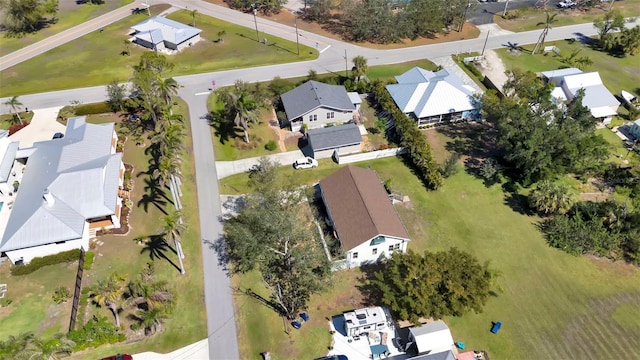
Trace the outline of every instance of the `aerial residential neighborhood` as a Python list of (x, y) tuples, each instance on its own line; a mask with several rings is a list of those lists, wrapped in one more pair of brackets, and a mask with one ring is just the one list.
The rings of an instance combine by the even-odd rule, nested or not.
[(263, 359), (405, 359), (438, 360), (505, 359), (610, 359), (613, 353), (640, 359), (640, 101), (640, 0), (598, 1), (368, 1), (123, 0), (0, 1), (0, 359)]

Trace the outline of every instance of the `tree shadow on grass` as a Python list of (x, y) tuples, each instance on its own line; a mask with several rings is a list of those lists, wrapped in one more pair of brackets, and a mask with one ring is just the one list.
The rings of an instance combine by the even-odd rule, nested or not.
[(237, 137), (236, 127), (232, 122), (228, 121), (223, 117), (225, 116), (222, 112), (219, 111), (215, 112), (211, 112), (207, 114), (206, 119), (208, 123), (214, 130), (214, 136), (218, 137), (221, 143), (224, 144), (233, 139)]
[(382, 293), (379, 288), (371, 283), (371, 280), (375, 278), (375, 273), (381, 269), (385, 265), (381, 263), (373, 263), (375, 264), (361, 265), (360, 270), (362, 274), (358, 279), (358, 283), (356, 284), (356, 288), (360, 291), (363, 296), (363, 305), (368, 306), (380, 306), (380, 300), (382, 297)]
[(527, 196), (523, 195), (519, 193), (519, 184), (512, 180), (509, 180), (502, 185), (502, 189), (504, 193), (504, 204), (510, 207), (514, 211), (522, 215), (530, 216), (534, 215), (534, 213), (529, 206)]
[(148, 253), (151, 260), (154, 261), (157, 259), (162, 259), (167, 261), (171, 265), (178, 271), (181, 271), (180, 267), (175, 264), (172, 260), (167, 257), (166, 252), (170, 251), (177, 255), (177, 251), (170, 246), (166, 241), (163, 234), (158, 234), (156, 235), (152, 235), (147, 238), (144, 243), (144, 247), (140, 251), (141, 254)]
[(261, 304), (275, 312), (282, 317), (282, 316), (286, 316), (286, 312), (282, 308), (279, 303), (271, 299), (263, 297), (255, 292), (250, 288), (234, 287), (234, 293), (242, 295), (248, 296), (256, 300)]
[(168, 198), (165, 191), (159, 187), (157, 183), (149, 177), (144, 178), (145, 186), (145, 192), (142, 197), (137, 204), (138, 207), (143, 207), (144, 211), (148, 213), (149, 204), (155, 206), (159, 211), (165, 215), (168, 214), (164, 208), (169, 201), (167, 201)]

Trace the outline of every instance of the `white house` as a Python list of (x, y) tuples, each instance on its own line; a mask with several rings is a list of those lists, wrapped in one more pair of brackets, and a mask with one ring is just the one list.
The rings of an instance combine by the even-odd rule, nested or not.
[(419, 354), (432, 354), (446, 352), (451, 350), (454, 346), (454, 342), (448, 326), (441, 320), (440, 320), (417, 327), (413, 327), (409, 329), (408, 343), (406, 345), (406, 351), (414, 347), (414, 350)]
[(179, 51), (194, 44), (200, 40), (200, 34), (202, 30), (166, 18), (161, 16), (157, 16), (146, 20), (132, 27), (132, 31), (130, 34), (134, 37), (133, 42), (140, 45), (154, 50), (161, 51), (166, 49), (170, 50)]
[(0, 196), (8, 196), (13, 190), (13, 183), (16, 179), (16, 175), (14, 168), (15, 157), (17, 152), (19, 143), (17, 142), (11, 142), (8, 136), (8, 131), (4, 130), (0, 130)]
[(87, 124), (84, 117), (68, 119), (64, 138), (33, 143), (33, 147), (19, 150), (15, 157), (26, 157), (26, 166), (6, 225), (0, 239), (0, 252), (4, 254), (14, 263), (28, 263), (35, 257), (40, 257), (78, 248), (89, 249), (89, 238), (99, 229), (119, 227), (122, 201), (118, 191), (122, 188), (125, 168), (122, 162), (122, 154), (116, 152), (117, 136), (113, 123), (103, 124)]
[(403, 74), (395, 77), (398, 83), (387, 85), (386, 88), (400, 110), (418, 121), (418, 126), (426, 126), (448, 121), (455, 121), (474, 117), (476, 113), (472, 95), (477, 91), (473, 86), (464, 84), (458, 76), (445, 69), (435, 72), (425, 70), (419, 67), (414, 67)]
[(343, 314), (344, 320), (344, 329), (347, 336), (358, 336), (365, 333), (372, 332), (385, 329), (387, 326), (387, 318), (384, 310), (380, 307), (370, 307), (348, 312)]
[(404, 226), (391, 202), (381, 181), (375, 171), (347, 165), (320, 181), (321, 195), (327, 210), (329, 221), (332, 225), (346, 255), (346, 266), (349, 268), (375, 262), (397, 251), (406, 252), (409, 240), (409, 236)]
[(290, 124), (292, 131), (299, 131), (305, 125), (310, 129), (322, 128), (328, 124), (334, 125), (338, 125), (352, 121), (358, 110), (362, 101), (357, 93), (347, 93), (346, 89), (340, 85), (330, 85), (315, 81), (308, 81), (303, 84), (281, 95), (281, 99), (287, 116), (286, 122)]
[(552, 97), (561, 102), (573, 100), (579, 90), (584, 89), (584, 96), (582, 100), (582, 105), (588, 108), (594, 118), (607, 119), (616, 114), (620, 103), (615, 97), (604, 85), (600, 77), (598, 72), (592, 72), (586, 73), (576, 68), (568, 68), (542, 72), (541, 74), (546, 81), (554, 84), (555, 87), (552, 91)]

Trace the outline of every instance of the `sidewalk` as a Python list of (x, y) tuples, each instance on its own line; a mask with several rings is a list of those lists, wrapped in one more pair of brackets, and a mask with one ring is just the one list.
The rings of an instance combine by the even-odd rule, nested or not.
[(133, 360), (209, 360), (209, 350), (208, 339), (204, 339), (202, 340), (179, 349), (167, 354), (161, 354), (153, 352), (146, 352), (132, 355)]

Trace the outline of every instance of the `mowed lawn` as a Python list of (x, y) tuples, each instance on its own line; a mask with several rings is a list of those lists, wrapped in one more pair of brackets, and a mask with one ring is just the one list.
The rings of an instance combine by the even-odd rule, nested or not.
[[(589, 45), (585, 45), (578, 42), (557, 41), (555, 42), (546, 42), (547, 47), (553, 45), (559, 48), (562, 56), (568, 56), (574, 51), (580, 49), (579, 57), (587, 56), (594, 64), (586, 68), (585, 72), (597, 71), (606, 87), (614, 94), (619, 95), (622, 89), (640, 95), (640, 68), (638, 56), (615, 57), (603, 52), (592, 49)], [(546, 55), (541, 54), (529, 55), (535, 44), (523, 45), (526, 52), (511, 53), (508, 49), (500, 49), (496, 51), (502, 60), (506, 69), (518, 68), (535, 72), (545, 71), (568, 67), (568, 65), (561, 62), (557, 56), (550, 53)]]
[[(96, 31), (1, 72), (0, 77), (3, 86), (0, 90), (0, 96), (9, 96), (107, 84), (113, 80), (126, 81), (131, 77), (132, 67), (137, 64), (142, 53), (149, 50), (133, 44), (130, 48), (131, 56), (121, 55), (125, 49), (124, 42), (128, 37), (130, 27), (148, 18), (146, 14), (135, 14), (104, 28), (103, 32)], [(197, 27), (203, 30), (200, 42), (176, 55), (167, 56), (176, 68), (167, 76), (173, 76), (306, 60), (317, 58), (318, 52), (314, 49), (300, 45), (300, 55), (296, 55), (296, 43), (267, 35), (268, 45), (256, 42), (254, 30), (201, 15), (197, 16)], [(166, 17), (187, 24), (192, 24), (192, 19), (189, 11), (178, 11)], [(152, 6), (152, 13), (156, 14), (168, 8), (168, 5)], [(223, 30), (226, 34), (222, 36), (224, 41), (215, 42)]]
[(5, 32), (0, 35), (0, 55), (3, 56), (68, 29), (72, 27), (98, 17), (134, 1), (130, 0), (108, 1), (101, 5), (95, 5), (88, 3), (80, 4), (75, 1), (68, 1), (61, 4), (56, 15), (57, 21), (36, 32), (26, 34), (21, 37), (10, 36)]
[[(370, 166), (378, 172), (381, 179), (393, 178), (392, 188), (410, 197), (410, 203), (396, 206), (412, 238), (409, 248), (418, 251), (428, 250), (435, 251), (454, 246), (474, 254), (481, 262), (488, 261), (502, 273), (499, 283), (504, 290), (498, 297), (489, 299), (483, 313), (445, 319), (452, 329), (455, 341), (463, 341), (470, 349), (485, 349), (493, 359), (556, 359), (569, 357), (579, 359), (609, 359), (612, 353), (624, 351), (628, 358), (640, 358), (640, 281), (640, 269), (623, 263), (611, 263), (605, 260), (573, 256), (547, 246), (536, 226), (540, 218), (520, 214), (511, 208), (500, 185), (486, 188), (482, 181), (463, 171), (448, 179), (440, 191), (428, 192), (399, 158), (387, 158), (356, 164), (363, 167)], [(327, 166), (324, 162), (316, 169), (305, 171), (302, 181), (310, 184), (335, 170), (336, 165)], [(502, 331), (496, 335), (489, 333), (492, 321), (503, 321)], [(331, 304), (336, 301), (330, 294), (313, 299), (317, 303)], [(240, 184), (239, 175), (222, 180), (222, 184)], [(323, 355), (329, 340), (323, 346), (317, 345), (318, 353), (312, 353), (310, 357)], [(449, 139), (437, 133), (439, 146), (443, 147)], [(286, 344), (290, 341), (282, 331), (278, 345)], [(255, 354), (265, 349), (252, 348), (250, 354), (253, 359)], [(328, 330), (326, 323), (317, 325)], [(299, 345), (300, 350), (312, 345)], [(345, 286), (337, 280), (335, 286)]]
[[(536, 24), (546, 21), (545, 9), (533, 7), (522, 7), (516, 10), (519, 14), (518, 18), (509, 20), (502, 17), (502, 10), (494, 15), (494, 22), (502, 28), (506, 30), (518, 32), (532, 30), (542, 28)], [(554, 6), (556, 3), (551, 4), (546, 10), (553, 14), (557, 14), (554, 27), (563, 26), (592, 22), (596, 19), (603, 16), (610, 7), (610, 2), (604, 2), (586, 11), (578, 9), (560, 9)], [(634, 17), (640, 15), (640, 0), (627, 0), (623, 1), (614, 1), (613, 9), (620, 11), (626, 17)]]

